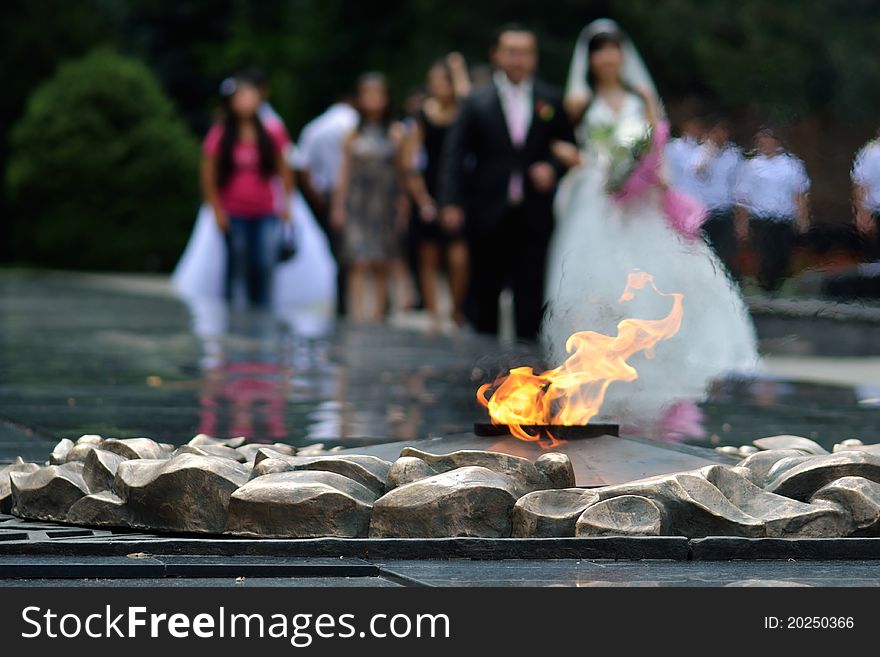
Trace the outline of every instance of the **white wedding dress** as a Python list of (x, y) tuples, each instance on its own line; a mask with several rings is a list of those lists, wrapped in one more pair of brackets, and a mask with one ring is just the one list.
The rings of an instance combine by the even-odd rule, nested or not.
[[(297, 252), (294, 257), (276, 266), (273, 293), (273, 311), (300, 335), (316, 335), (326, 332), (331, 323), (336, 294), (336, 267), (326, 238), (301, 194), (297, 192), (292, 198), (290, 205), (295, 228)], [(171, 278), (173, 289), (193, 311), (196, 333), (200, 335), (224, 333), (227, 315), (224, 300), (225, 276), (227, 253), (222, 233), (216, 224), (213, 211), (204, 203), (199, 212), (192, 234)]]
[(637, 292), (634, 300), (619, 303), (629, 272), (637, 268), (652, 275), (657, 288), (663, 293), (683, 293), (683, 318), (677, 335), (656, 345), (653, 359), (639, 352), (628, 361), (638, 371), (638, 381), (612, 383), (597, 421), (603, 419), (641, 427), (653, 426), (667, 409), (679, 401), (702, 399), (710, 381), (729, 374), (754, 372), (758, 364), (755, 331), (737, 286), (728, 277), (725, 269), (702, 240), (687, 241), (670, 227), (661, 208), (660, 189), (653, 189), (622, 206), (605, 192), (610, 155), (590, 134), (648, 123), (641, 96), (629, 94), (617, 113), (599, 96), (590, 103), (579, 130), (583, 164), (569, 172), (561, 183), (557, 199), (557, 223), (549, 254), (546, 294), (548, 305), (542, 336), (552, 367), (566, 360), (565, 342), (573, 332), (589, 330), (616, 336), (618, 322), (626, 318), (659, 319), (668, 315), (673, 299), (660, 296), (648, 288)]

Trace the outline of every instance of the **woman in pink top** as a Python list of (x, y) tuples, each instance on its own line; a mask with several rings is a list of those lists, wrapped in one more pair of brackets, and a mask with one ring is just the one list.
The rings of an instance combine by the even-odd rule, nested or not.
[[(205, 200), (213, 208), (218, 225), (225, 235), (228, 254), (226, 284), (226, 298), (232, 300), (237, 289), (243, 285), (250, 305), (267, 308), (272, 296), (271, 283), (280, 248), (280, 221), (290, 221), (288, 196), (293, 190), (292, 177), (283, 157), (289, 138), (283, 125), (275, 120), (261, 121), (258, 112), (262, 99), (257, 85), (244, 78), (229, 78), (221, 86), (224, 103), (222, 118), (212, 126), (204, 140), (201, 179)], [(278, 176), (283, 182), (285, 197), (282, 203), (277, 203), (273, 182)]]

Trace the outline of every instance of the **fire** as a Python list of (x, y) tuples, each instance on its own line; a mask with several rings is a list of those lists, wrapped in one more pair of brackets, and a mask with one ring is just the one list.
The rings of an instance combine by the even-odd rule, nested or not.
[[(529, 434), (523, 427), (538, 425), (585, 425), (599, 412), (609, 385), (616, 381), (635, 381), (639, 373), (626, 361), (640, 350), (651, 358), (656, 344), (675, 335), (681, 326), (683, 293), (661, 293), (654, 284), (653, 275), (634, 269), (628, 276), (627, 285), (618, 301), (623, 302), (634, 299), (636, 292), (648, 285), (660, 296), (673, 298), (672, 308), (666, 317), (656, 320), (626, 318), (618, 323), (616, 337), (590, 331), (582, 331), (571, 334), (566, 343), (567, 359), (559, 367), (537, 374), (528, 366), (514, 368), (491, 384), (485, 384), (477, 390), (477, 400), (488, 409), (492, 423), (508, 425), (512, 434), (526, 441), (539, 441), (541, 436)], [(553, 446), (558, 442), (550, 435)]]

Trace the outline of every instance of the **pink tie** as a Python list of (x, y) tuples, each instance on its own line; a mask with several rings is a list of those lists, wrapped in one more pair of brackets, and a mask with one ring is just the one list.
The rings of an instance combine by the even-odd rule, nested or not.
[[(515, 86), (510, 89), (507, 111), (507, 121), (511, 140), (514, 146), (519, 147), (524, 143), (526, 135), (525, 117), (523, 112), (521, 98), (522, 88)], [(509, 200), (516, 205), (523, 200), (523, 176), (521, 171), (514, 171), (511, 175), (509, 187)]]

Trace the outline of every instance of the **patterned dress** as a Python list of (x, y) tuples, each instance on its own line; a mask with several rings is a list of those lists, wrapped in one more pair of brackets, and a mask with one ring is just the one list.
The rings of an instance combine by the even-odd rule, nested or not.
[(395, 161), (395, 146), (389, 136), (388, 130), (381, 125), (367, 124), (361, 128), (353, 140), (345, 235), (345, 254), (348, 261), (373, 263), (386, 262), (399, 256), (400, 248), (400, 238), (396, 225), (396, 211), (395, 204), (400, 191)]

